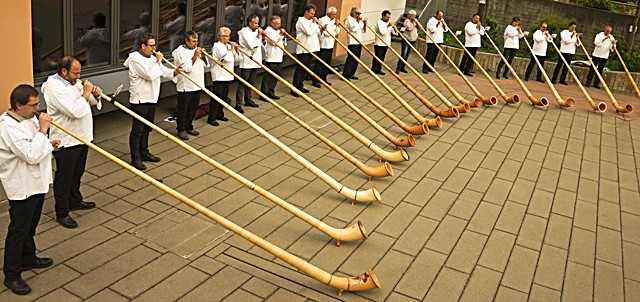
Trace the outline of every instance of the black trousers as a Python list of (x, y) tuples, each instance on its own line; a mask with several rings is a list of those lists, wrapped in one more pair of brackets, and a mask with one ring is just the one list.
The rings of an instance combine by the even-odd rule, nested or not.
[[(214, 94), (216, 96), (230, 105), (230, 100), (228, 97), (229, 88), (231, 81), (213, 81), (211, 88), (211, 90)], [(207, 122), (212, 123), (216, 121), (216, 119), (221, 119), (224, 115), (223, 107), (218, 101), (211, 97), (210, 102), (210, 108)]]
[[(525, 79), (529, 78), (533, 70), (533, 69), (535, 65), (537, 70), (536, 75), (536, 79), (541, 80), (542, 80), (542, 72), (538, 66), (537, 68), (537, 65), (533, 56), (535, 55), (531, 54), (530, 61), (530, 62), (527, 67), (525, 73)], [(540, 61), (540, 65), (543, 67), (545, 62), (546, 56), (537, 56), (536, 54), (536, 58)]]
[[(265, 72), (262, 80), (261, 87), (260, 91), (265, 94), (270, 95), (275, 94), (275, 88), (277, 84), (278, 80), (268, 72)], [(280, 64), (282, 63), (272, 62), (265, 62), (264, 65), (278, 75), (281, 75)]]
[[(323, 48), (316, 54), (320, 59), (328, 65), (331, 66), (332, 56), (333, 52), (333, 48)], [(314, 68), (314, 73), (316, 73), (320, 78), (326, 82), (327, 76), (329, 73), (329, 69), (325, 65), (320, 62), (316, 61)], [(312, 82), (315, 83), (319, 83), (317, 80), (313, 79)]]
[[(129, 139), (131, 157), (132, 161), (141, 161), (143, 156), (147, 156), (149, 153), (148, 144), (149, 134), (152, 129), (136, 119), (137, 118), (132, 118), (132, 128)], [(148, 121), (154, 123), (156, 103), (144, 103), (140, 104), (131, 104), (130, 109)]]
[[(236, 93), (236, 106), (240, 106), (244, 103), (245, 104), (252, 103), (252, 91), (250, 87), (246, 86), (242, 83), (238, 82)], [(251, 85), (254, 85), (258, 69), (240, 69), (240, 76)]]
[[(465, 51), (463, 57), (459, 66), (459, 69), (463, 72), (469, 72), (473, 69), (474, 63), (474, 62), (471, 57), (466, 53)], [(466, 47), (470, 54), (475, 58), (478, 48), (479, 47)]]
[[(592, 60), (598, 71), (603, 77), (604, 75), (604, 68), (608, 59), (596, 57), (594, 56), (593, 55)], [(599, 86), (600, 82), (599, 78), (596, 76), (594, 80), (595, 73), (594, 68), (592, 65), (588, 74), (586, 84), (589, 85), (593, 79), (593, 86)]]
[[(386, 46), (382, 46), (374, 45), (374, 52), (375, 56), (379, 58), (383, 63), (384, 61), (388, 47)], [(372, 71), (377, 72), (381, 72), (382, 65), (379, 61), (374, 58), (372, 60)]]
[[(303, 82), (309, 74), (303, 67), (298, 64), (294, 73), (293, 81), (292, 83), (294, 87), (299, 88), (303, 88), (304, 86)], [(305, 66), (310, 67), (313, 60), (313, 56), (307, 52), (302, 54), (296, 54), (297, 59)]]
[(30, 196), (24, 200), (9, 200), (9, 209), (10, 221), (6, 237), (5, 244), (3, 272), (7, 280), (14, 281), (21, 278), (21, 268), (22, 264), (28, 264), (36, 261), (36, 247), (34, 237), (39, 221), (43, 206), (44, 198), (44, 194), (37, 194)]
[(84, 145), (77, 145), (75, 146), (62, 148), (53, 152), (56, 163), (56, 170), (53, 185), (55, 203), (56, 217), (62, 218), (69, 216), (69, 208), (79, 205), (83, 201), (83, 197), (80, 191), (80, 183), (85, 169), (88, 150), (88, 146)]
[[(343, 76), (348, 77), (354, 76), (358, 66), (358, 61), (354, 58), (349, 54), (349, 55), (346, 60), (345, 63), (343, 71)], [(348, 45), (348, 49), (359, 59), (361, 55), (362, 47), (361, 45)]]
[(188, 92), (178, 92), (177, 101), (177, 130), (182, 131), (193, 130), (193, 121), (195, 117), (195, 114), (198, 108), (200, 99), (200, 90), (196, 91)]
[[(560, 82), (566, 82), (566, 76), (568, 72), (568, 67), (561, 61), (563, 60), (559, 60), (557, 65), (553, 72), (552, 83), (556, 83), (558, 78), (558, 74), (560, 74)], [(575, 54), (565, 53), (561, 53), (561, 54), (567, 62), (569, 64), (571, 64), (571, 61), (574, 55)]]
[[(427, 50), (425, 54), (425, 58), (429, 64), (433, 67), (435, 67), (435, 63), (438, 55), (438, 50), (437, 46), (433, 43), (427, 43)], [(426, 71), (427, 70), (429, 70), (427, 64), (423, 63), (422, 69)]]
[[(505, 48), (503, 54), (509, 64), (511, 64), (515, 56), (518, 49)], [(500, 61), (497, 67), (496, 73), (500, 73), (500, 72), (504, 66), (505, 68), (505, 69), (503, 74), (507, 74), (508, 70), (505, 66), (505, 64), (504, 60), (500, 60)]]

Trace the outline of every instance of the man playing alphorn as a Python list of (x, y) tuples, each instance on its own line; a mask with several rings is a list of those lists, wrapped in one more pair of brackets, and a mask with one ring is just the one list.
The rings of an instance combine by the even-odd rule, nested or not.
[[(252, 56), (252, 58), (262, 63), (262, 46), (263, 48), (262, 38), (263, 30), (259, 26), (259, 18), (252, 14), (247, 21), (247, 26), (241, 29), (238, 33), (239, 38), (238, 41), (239, 48)], [(256, 78), (257, 72), (261, 67), (250, 58), (243, 54), (239, 65), (240, 69), (240, 76), (251, 85), (253, 85)], [(260, 107), (251, 98), (252, 89), (239, 82), (236, 91), (236, 110), (242, 113), (242, 108), (243, 100), (245, 106), (254, 107)]]
[[(381, 15), (381, 19), (376, 23), (375, 30), (382, 39), (381, 41), (376, 35), (374, 49), (375, 56), (384, 62), (384, 61), (388, 47), (387, 45), (391, 45), (391, 36), (395, 31), (392, 26), (394, 25), (389, 21), (391, 14), (389, 10), (384, 10)], [(379, 61), (374, 59), (372, 62), (372, 71), (377, 74), (384, 75), (385, 73), (381, 71), (382, 66)]]
[[(504, 50), (503, 55), (506, 59), (508, 64), (511, 64), (519, 48), (519, 39), (523, 37), (523, 34), (519, 31), (521, 31), (521, 27), (519, 26), (520, 20), (518, 17), (513, 17), (511, 24), (506, 27), (503, 35), (504, 39)], [(507, 78), (508, 68), (506, 68), (504, 60), (500, 60), (496, 70), (496, 78), (500, 80), (500, 72), (504, 66), (505, 69), (502, 75), (506, 80)]]
[[(265, 35), (271, 38), (266, 40), (265, 49), (265, 61), (264, 65), (271, 70), (280, 76), (280, 65), (283, 61), (283, 51), (277, 46), (285, 47), (286, 39), (284, 35), (283, 29), (281, 29), (281, 18), (278, 16), (273, 16), (271, 20), (271, 25), (266, 28), (264, 32)], [(261, 85), (261, 92), (263, 93), (273, 100), (279, 99), (279, 97), (275, 95), (275, 88), (277, 83), (277, 79), (269, 73), (265, 72)], [(259, 97), (260, 100), (267, 101), (261, 97)], [(271, 40), (276, 41), (274, 44)]]
[[(538, 59), (543, 69), (546, 56), (548, 43), (553, 41), (553, 39), (548, 33), (547, 27), (547, 23), (543, 22), (538, 30), (533, 34), (533, 38), (534, 44), (532, 50), (530, 61), (527, 67), (525, 72), (525, 76), (524, 80), (528, 81), (531, 74), (535, 65), (537, 65), (535, 61), (534, 56)], [(543, 83), (542, 74), (543, 71), (537, 66), (536, 81)]]
[[(296, 27), (296, 39), (310, 51), (316, 54), (320, 49), (319, 37), (321, 33), (321, 29), (317, 24), (317, 19), (315, 15), (316, 8), (314, 4), (310, 4), (305, 7), (304, 15), (297, 20)], [(302, 66), (298, 65), (296, 68), (293, 78), (293, 86), (304, 93), (310, 92), (305, 87), (303, 83), (308, 74)], [(296, 58), (306, 66), (310, 66), (313, 59), (312, 55), (299, 45), (296, 46)], [(297, 94), (292, 89), (291, 94), (297, 97)]]
[[(471, 21), (466, 24), (464, 29), (465, 35), (465, 47), (474, 58), (478, 50), (481, 46), (481, 39), (485, 34), (485, 30), (480, 20), (480, 16), (478, 14), (474, 14)], [(461, 62), (459, 68), (466, 76), (473, 76), (471, 72), (474, 66), (474, 62), (469, 55), (465, 52)]]
[[(578, 38), (581, 34), (576, 33), (576, 22), (573, 21), (569, 23), (568, 29), (563, 30), (560, 34), (561, 40), (560, 51), (560, 55), (562, 55), (566, 61), (566, 62), (570, 64), (574, 55), (576, 50), (576, 46), (579, 45)], [(560, 70), (562, 70), (560, 76), (560, 84), (567, 85), (566, 80), (566, 76), (568, 71), (568, 67), (564, 64), (560, 64), (560, 60), (554, 70), (552, 78), (552, 83), (556, 85)]]
[[(357, 41), (362, 41), (362, 36), (366, 31), (366, 26), (367, 20), (363, 20), (361, 17), (361, 11), (359, 7), (352, 7), (350, 14), (344, 21), (346, 29), (353, 34), (355, 38), (348, 34), (348, 50), (351, 51), (359, 60), (363, 46)], [(343, 76), (348, 79), (353, 80), (359, 80), (355, 75), (358, 65), (358, 61), (349, 54), (346, 59), (343, 71)]]
[[(336, 36), (340, 33), (340, 27), (338, 26), (338, 22), (335, 18), (337, 14), (337, 9), (332, 6), (327, 9), (326, 16), (319, 19), (319, 25), (324, 29), (320, 38), (320, 50), (317, 55), (321, 59), (330, 66), (331, 65), (332, 57), (335, 41), (331, 35)], [(332, 83), (327, 82), (327, 76), (329, 72), (328, 68), (321, 63), (316, 63), (314, 67), (314, 72), (329, 85)], [(314, 86), (316, 87), (320, 85), (315, 78), (312, 81)]]
[[(443, 12), (439, 9), (434, 16), (428, 21), (427, 26), (427, 30), (433, 39), (433, 42), (431, 39), (427, 39), (427, 50), (425, 56), (425, 58), (429, 63), (432, 67), (435, 67), (435, 62), (437, 58), (438, 54), (438, 47), (433, 43), (443, 44), (444, 40), (444, 33), (449, 30), (444, 26)], [(426, 63), (423, 63), (422, 72), (426, 74), (430, 71)]]
[(595, 66), (591, 66), (590, 70), (588, 74), (585, 86), (590, 88), (593, 79), (593, 87), (599, 89), (600, 89), (600, 82), (598, 77), (594, 77), (595, 73), (594, 68), (596, 67), (601, 75), (603, 76), (604, 68), (611, 52), (612, 52), (616, 42), (615, 38), (611, 35), (612, 29), (611, 25), (607, 25), (604, 30), (604, 31), (597, 34), (594, 40), (595, 46), (594, 50), (592, 54), (592, 60)]

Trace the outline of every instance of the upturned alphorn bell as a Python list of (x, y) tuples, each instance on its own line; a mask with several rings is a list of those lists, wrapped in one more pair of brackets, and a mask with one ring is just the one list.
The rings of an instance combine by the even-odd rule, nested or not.
[(291, 40), (302, 47), (306, 51), (312, 55), (316, 60), (316, 62), (324, 65), (328, 70), (332, 72), (348, 85), (362, 96), (373, 105), (386, 116), (390, 118), (394, 122), (404, 130), (410, 134), (417, 135), (428, 134), (429, 132), (428, 126), (424, 123), (414, 126), (409, 126), (403, 122), (392, 113), (385, 108), (367, 94), (367, 93), (360, 89), (354, 84), (337, 71), (331, 66), (325, 62), (315, 54), (308, 49), (292, 36), (288, 32), (284, 31), (285, 35)]
[(393, 170), (390, 164), (386, 161), (382, 166), (376, 167), (371, 167), (367, 166), (363, 163), (324, 136), (274, 101), (234, 72), (230, 70), (221, 62), (216, 59), (205, 51), (202, 51), (208, 58), (235, 77), (239, 81), (251, 89), (287, 116), (297, 123), (303, 128), (315, 136), (363, 172), (372, 177), (378, 177), (393, 176)]
[(390, 152), (381, 148), (340, 119), (327, 110), (291, 84), (283, 78), (274, 72), (241, 49), (236, 48), (242, 53), (260, 66), (267, 72), (273, 76), (299, 96), (339, 126), (346, 131), (374, 153), (383, 159), (392, 162), (409, 161), (409, 154), (405, 149), (401, 149), (395, 152)]
[[(329, 85), (322, 79), (301, 62), (299, 60), (283, 47), (279, 45), (267, 35), (264, 37), (267, 39), (280, 49), (289, 57), (306, 71), (342, 101), (375, 129), (392, 143), (401, 147), (415, 147), (415, 138), (410, 134), (405, 138), (399, 138), (395, 137), (373, 120), (366, 114), (348, 100), (340, 93)], [(317, 58), (316, 65), (321, 60)], [(311, 54), (315, 56), (312, 52), (307, 52)]]
[(453, 37), (462, 48), (463, 50), (480, 70), (486, 78), (496, 90), (505, 102), (509, 104), (514, 104), (520, 102), (519, 96), (516, 94), (513, 95), (513, 97), (508, 97), (506, 94), (495, 81), (486, 71), (483, 67), (458, 38), (451, 30), (445, 22), (444, 25), (448, 32), (450, 32)]
[(549, 102), (544, 96), (538, 99), (533, 96), (529, 90), (525, 85), (516, 72), (508, 62), (500, 50), (496, 45), (488, 34), (485, 35), (500, 56), (502, 61), (504, 61), (505, 65), (509, 70), (512, 74), (527, 97), (533, 105), (542, 106), (548, 106)]
[[(435, 127), (442, 128), (442, 122), (439, 116), (434, 119), (429, 120), (424, 117), (420, 114), (412, 107), (390, 87), (376, 74), (361, 60), (357, 57), (350, 51), (346, 45), (331, 33), (327, 32), (330, 36), (334, 38), (337, 43), (347, 51), (347, 53), (373, 77), (390, 94), (420, 123), (426, 123), (430, 127)], [(431, 104), (435, 111), (440, 109)], [(344, 28), (341, 23), (335, 22), (340, 25)], [(429, 106), (427, 106), (430, 110)]]
[(617, 112), (622, 113), (630, 113), (635, 109), (629, 104), (623, 107), (619, 105), (615, 97), (604, 80), (604, 79), (600, 73), (597, 69), (590, 56), (580, 39), (580, 37), (577, 37), (578, 42), (584, 52), (596, 75), (602, 84), (605, 91), (609, 97), (611, 101)]
[[(481, 107), (485, 104), (490, 105), (497, 105), (497, 100), (495, 96), (492, 96), (489, 98), (484, 97), (471, 82), (452, 60), (444, 50), (431, 36), (422, 26), (420, 23), (416, 23), (419, 28), (424, 32), (427, 38), (431, 40), (438, 49), (443, 56), (465, 82), (469, 88), (473, 91), (476, 96), (475, 102), (469, 102), (463, 99), (458, 99), (463, 103), (465, 102), (474, 107)], [(432, 70), (436, 70), (429, 63), (424, 56), (422, 56), (414, 46), (410, 43), (408, 41), (404, 35), (400, 34), (401, 37), (423, 61), (428, 66), (430, 66)], [(437, 72), (436, 74), (438, 78), (442, 77)], [(397, 28), (394, 24), (394, 27), (397, 32)]]
[(192, 200), (145, 173), (138, 170), (132, 166), (94, 144), (86, 140), (65, 128), (52, 121), (51, 124), (126, 169), (175, 198), (208, 217), (233, 232), (310, 276), (315, 279), (337, 289), (340, 296), (344, 290), (351, 291), (362, 291), (377, 288), (381, 288), (381, 284), (372, 269), (358, 276), (350, 277), (337, 277), (309, 263), (273, 244), (241, 227), (220, 215)]
[[(566, 101), (562, 99), (557, 91), (553, 85), (542, 65), (533, 51), (532, 47), (528, 41), (525, 36), (524, 40), (538, 68), (545, 80), (557, 101), (560, 107), (572, 107), (575, 105), (575, 101), (569, 97)], [(548, 36), (545, 32), (545, 36), (548, 37)], [(519, 31), (521, 34), (522, 32), (520, 29)]]
[[(253, 128), (275, 145), (286, 153), (295, 160), (301, 164), (307, 169), (326, 183), (333, 189), (342, 195), (354, 201), (366, 202), (381, 201), (381, 196), (377, 188), (373, 187), (371, 189), (364, 191), (356, 191), (346, 187), (304, 158), (246, 117), (238, 112), (234, 108), (218, 97), (206, 88), (201, 86), (199, 83), (185, 73), (180, 73), (186, 78), (193, 83), (204, 92), (243, 121)], [(173, 68), (177, 67), (165, 58), (163, 58), (163, 61)]]
[(637, 85), (635, 79), (634, 81), (633, 77), (629, 71), (622, 57), (617, 49), (617, 47), (616, 45), (612, 46), (614, 47), (615, 52), (625, 71), (625, 72), (629, 79), (639, 99), (640, 97), (640, 90)]

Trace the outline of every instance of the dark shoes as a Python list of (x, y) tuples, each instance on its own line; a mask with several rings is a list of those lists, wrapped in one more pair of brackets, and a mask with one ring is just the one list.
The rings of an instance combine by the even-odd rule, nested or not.
[(189, 130), (185, 131), (187, 132), (187, 134), (194, 136), (198, 136), (200, 133), (196, 130), (195, 130), (191, 129), (193, 130)]
[(21, 270), (24, 271), (32, 269), (36, 269), (49, 267), (53, 265), (53, 259), (49, 258), (36, 258), (36, 260), (30, 263), (22, 264), (21, 265)]
[(245, 102), (245, 106), (252, 107), (258, 107), (260, 106), (252, 101), (248, 102)]
[(380, 75), (384, 75), (387, 74), (381, 71), (372, 71), (376, 74)]
[(564, 81), (561, 81), (560, 84), (564, 85), (568, 85), (569, 84)]
[(470, 77), (474, 77), (472, 76), (474, 75), (469, 72), (464, 72), (464, 75)]
[(350, 80), (358, 80), (359, 78), (355, 76), (347, 76), (345, 75), (344, 77)]
[(541, 83), (545, 83), (545, 81), (543, 79), (539, 78), (537, 78), (536, 81)]
[(31, 288), (30, 287), (23, 279), (19, 279), (12, 281), (5, 279), (4, 281), (4, 285), (11, 290), (14, 294), (21, 295), (25, 295), (31, 292)]
[(66, 228), (70, 228), (70, 229), (78, 227), (78, 225), (76, 221), (69, 216), (66, 216), (66, 217), (59, 218), (61, 217), (56, 218), (56, 221), (61, 225)]
[(151, 162), (160, 162), (161, 160), (161, 158), (153, 155), (154, 154), (149, 153), (145, 156), (144, 154), (142, 157), (142, 161)]
[(267, 102), (269, 101), (261, 96), (258, 98), (260, 101)]
[(292, 90), (291, 89), (290, 94), (295, 97), (300, 97), (300, 95), (299, 94)]
[(323, 86), (319, 83), (316, 82), (312, 83), (312, 85), (313, 86), (317, 88), (321, 88)]
[(148, 169), (147, 168), (140, 159), (136, 161), (132, 161), (131, 164), (132, 166), (141, 171), (144, 170)]
[(504, 73), (503, 73), (502, 77), (505, 79), (509, 79), (506, 72)]
[(499, 72), (498, 73), (497, 71), (495, 75), (496, 79), (500, 79)]
[(277, 96), (272, 93), (271, 94), (267, 94), (267, 96), (273, 100), (277, 100), (281, 98)]
[(330, 86), (333, 84), (329, 82), (325, 80), (324, 80), (326, 84), (328, 84)]
[(529, 81), (529, 77), (527, 76), (525, 76), (524, 79), (524, 81)]
[(590, 87), (592, 86), (588, 83), (585, 83), (584, 86), (588, 88), (589, 87)]
[(223, 116), (224, 117), (219, 117), (215, 119), (226, 122), (230, 120), (229, 119)]
[(186, 131), (179, 131), (178, 133), (178, 137), (183, 140), (189, 140), (189, 138)]
[(214, 120), (215, 121), (208, 121), (207, 123), (213, 126), (219, 126), (219, 123), (218, 122)]
[(427, 74), (429, 73), (429, 70), (428, 69), (424, 69), (423, 67), (422, 72), (422, 73)]
[(87, 202), (83, 201), (78, 204), (79, 205), (72, 206), (68, 209), (71, 211), (83, 210), (87, 210), (92, 209), (96, 207), (96, 203), (94, 202)]
[(600, 89), (602, 88), (598, 85), (593, 85), (593, 88)]
[(297, 89), (303, 93), (308, 93), (311, 92), (307, 89), (303, 87), (300, 87)]
[(240, 105), (237, 105), (233, 108), (236, 108), (234, 109), (240, 113), (244, 113), (244, 111)]

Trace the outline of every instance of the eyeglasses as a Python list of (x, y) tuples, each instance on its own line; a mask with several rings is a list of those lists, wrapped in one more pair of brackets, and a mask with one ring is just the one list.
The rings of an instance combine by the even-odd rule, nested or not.
[(357, 15), (361, 15), (361, 12), (356, 12)]
[(229, 37), (229, 35), (220, 35), (220, 37)]
[(39, 107), (39, 102), (37, 103), (25, 104), (28, 106), (33, 107), (31, 108), (35, 108)]
[(158, 46), (155, 44), (151, 44), (153, 45), (145, 44), (149, 47), (153, 47), (151, 48), (156, 47)]

